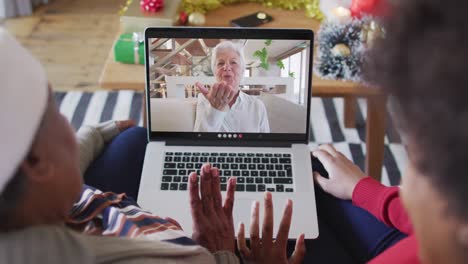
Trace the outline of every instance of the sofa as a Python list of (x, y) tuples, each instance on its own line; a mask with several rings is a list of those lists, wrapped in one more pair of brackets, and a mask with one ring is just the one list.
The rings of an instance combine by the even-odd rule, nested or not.
[[(196, 115), (196, 110), (197, 98), (151, 98), (151, 127), (152, 131), (161, 131), (172, 132), (176, 131), (183, 132), (188, 132), (193, 131)], [(271, 133), (304, 133), (306, 129), (306, 118), (307, 112), (305, 106), (294, 103), (281, 95), (263, 94), (257, 97), (264, 103), (266, 107)]]

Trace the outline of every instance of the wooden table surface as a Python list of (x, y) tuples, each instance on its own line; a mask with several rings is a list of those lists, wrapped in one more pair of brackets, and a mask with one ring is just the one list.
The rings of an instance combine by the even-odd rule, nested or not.
[[(386, 117), (385, 107), (386, 99), (379, 89), (362, 85), (357, 83), (331, 80), (325, 80), (317, 76), (313, 75), (312, 88), (312, 95), (319, 97), (327, 97), (336, 96), (345, 98), (345, 127), (354, 127), (355, 121), (356, 97), (363, 97), (367, 99), (368, 109), (367, 115), (366, 134), (366, 173), (376, 179), (380, 180), (382, 168), (384, 151), (384, 140)], [(228, 27), (230, 20), (259, 11), (265, 12), (269, 14), (273, 17), (273, 21), (261, 26), (269, 28), (302, 28), (311, 29), (317, 33), (319, 26), (319, 22), (314, 19), (306, 17), (304, 10), (298, 10), (286, 11), (278, 9), (267, 8), (259, 4), (253, 3), (242, 3), (221, 7), (206, 14), (206, 27)], [(99, 82), (102, 88), (111, 89), (131, 89), (143, 91), (145, 88), (145, 69), (143, 65), (122, 64), (114, 61), (113, 49), (111, 49), (101, 74)]]

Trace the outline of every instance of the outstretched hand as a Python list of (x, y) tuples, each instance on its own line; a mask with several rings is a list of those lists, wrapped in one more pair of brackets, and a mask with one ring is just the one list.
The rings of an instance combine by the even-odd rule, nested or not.
[(238, 91), (231, 86), (226, 83), (227, 82), (222, 81), (214, 84), (209, 91), (203, 84), (198, 82), (195, 84), (200, 91), (210, 103), (212, 107), (220, 111), (224, 111), (225, 109), (236, 96)]
[(230, 178), (228, 182), (226, 197), (223, 206), (220, 185), (219, 169), (212, 168), (210, 164), (205, 164), (201, 169), (201, 176), (199, 182), (196, 172), (190, 174), (189, 178), (190, 188), (189, 186), (190, 195), (191, 213), (193, 221), (193, 240), (213, 253), (219, 251), (225, 250), (235, 253), (235, 239), (232, 210), (233, 211), (236, 178)]
[(340, 152), (336, 150), (333, 146), (327, 144), (319, 146), (319, 149), (312, 152), (312, 155), (320, 160), (327, 171), (329, 175), (328, 179), (324, 177), (317, 172), (314, 172), (314, 179), (322, 188), (325, 191), (340, 199), (348, 200), (352, 199), (352, 195), (355, 187), (360, 180), (366, 177), (360, 168), (353, 163)]
[(237, 241), (239, 250), (245, 263), (254, 263), (283, 264), (288, 263), (293, 264), (297, 264), (301, 263), (305, 255), (305, 250), (304, 234), (300, 235), (296, 242), (295, 249), (290, 259), (287, 256), (287, 247), (289, 231), (291, 223), (293, 206), (291, 200), (288, 199), (275, 241), (273, 238), (273, 227), (274, 223), (273, 214), (273, 205), (271, 193), (267, 192), (265, 195), (265, 210), (262, 229), (262, 236), (260, 239), (259, 228), (259, 202), (253, 203), (250, 228), (250, 248), (246, 246), (245, 235), (245, 228), (243, 223), (240, 224)]

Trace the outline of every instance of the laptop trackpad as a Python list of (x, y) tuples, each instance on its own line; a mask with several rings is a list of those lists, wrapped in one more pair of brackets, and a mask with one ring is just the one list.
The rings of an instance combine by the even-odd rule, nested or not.
[[(251, 218), (252, 204), (255, 199), (243, 198), (239, 198), (235, 200), (234, 211), (234, 223), (236, 234), (237, 234), (240, 222), (243, 222), (245, 227), (245, 237), (248, 238), (250, 237), (250, 228)], [(275, 237), (278, 231), (279, 224), (283, 215), (285, 205), (286, 201), (286, 198), (273, 197), (273, 210), (274, 222), (273, 233)], [(264, 200), (262, 194), (257, 201), (259, 202), (259, 231), (261, 235), (262, 229), (264, 213)], [(299, 235), (294, 229), (294, 218), (289, 235), (290, 238), (295, 238)], [(300, 224), (298, 221), (296, 224)]]
[[(252, 205), (255, 200), (251, 199), (240, 198), (235, 200), (233, 216), (235, 229), (237, 234), (240, 222), (243, 222), (245, 227), (245, 235), (247, 238), (250, 237), (250, 233), (249, 229), (251, 220), (251, 217)], [(263, 209), (263, 204), (260, 204), (260, 209)], [(260, 218), (260, 225), (262, 221), (262, 218)], [(258, 201), (262, 203), (264, 202), (262, 201)]]

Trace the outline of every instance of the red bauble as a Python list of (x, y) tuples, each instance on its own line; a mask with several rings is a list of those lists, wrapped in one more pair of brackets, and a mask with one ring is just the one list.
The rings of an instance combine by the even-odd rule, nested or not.
[(179, 22), (181, 25), (185, 25), (187, 23), (188, 17), (187, 13), (183, 12), (180, 12), (179, 15)]
[(388, 10), (386, 0), (353, 0), (350, 9), (353, 17), (357, 17), (359, 18), (363, 15), (382, 16), (387, 14)]
[(162, 9), (164, 5), (164, 0), (141, 0), (140, 3), (141, 10), (145, 12), (156, 12)]

